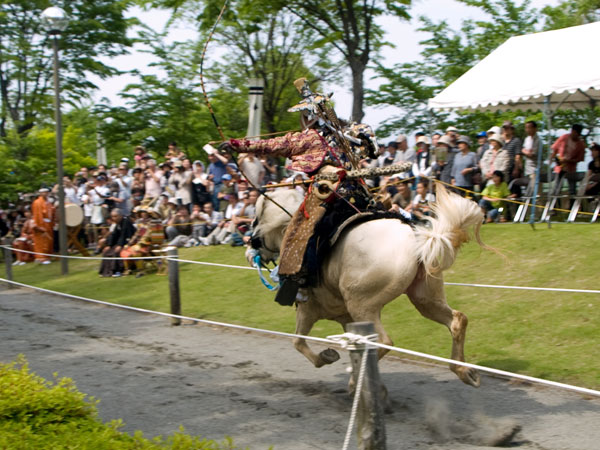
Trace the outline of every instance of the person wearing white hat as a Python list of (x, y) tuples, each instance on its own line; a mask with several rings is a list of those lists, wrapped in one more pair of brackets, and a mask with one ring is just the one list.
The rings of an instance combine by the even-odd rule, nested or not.
[(397, 150), (393, 164), (396, 164), (402, 162), (407, 162), (414, 163), (416, 159), (416, 153), (413, 148), (409, 148), (406, 135), (401, 134), (396, 138)]
[(445, 129), (446, 133), (445, 135), (449, 137), (451, 141), (451, 149), (453, 149), (453, 152), (457, 147), (457, 139), (459, 135), (459, 129), (453, 126), (450, 126)]
[(190, 204), (192, 200), (192, 191), (191, 187), (193, 175), (192, 171), (186, 171), (182, 161), (178, 160), (174, 160), (174, 172), (169, 176), (167, 190), (173, 193), (174, 196), (181, 199), (181, 204), (186, 206)]
[(480, 162), (480, 166), (485, 185), (492, 177), (494, 171), (499, 170), (504, 174), (504, 179), (508, 179), (508, 173), (510, 162), (508, 152), (502, 148), (504, 144), (504, 140), (497, 133), (487, 137), (490, 144), (490, 148), (484, 154)]
[(454, 157), (458, 151), (456, 147), (456, 132), (452, 130), (453, 127), (449, 127), (450, 129), (446, 134), (439, 139), (436, 151), (436, 166), (434, 170), (436, 171), (440, 181), (449, 184), (451, 183), (451, 174)]
[(414, 177), (427, 177), (431, 175), (432, 169), (432, 163), (434, 159), (431, 157), (430, 146), (430, 142), (429, 138), (423, 135), (418, 137), (416, 141), (417, 151), (416, 159), (412, 169)]
[(501, 128), (497, 126), (493, 126), (488, 130), (487, 131), (487, 135), (489, 136), (494, 134), (499, 135), (501, 134)]

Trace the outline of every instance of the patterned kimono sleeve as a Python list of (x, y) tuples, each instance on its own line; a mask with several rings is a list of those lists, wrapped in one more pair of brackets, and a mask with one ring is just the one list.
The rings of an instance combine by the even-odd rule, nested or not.
[(310, 130), (307, 132), (301, 132), (289, 133), (284, 136), (270, 139), (254, 141), (244, 140), (230, 140), (231, 146), (237, 151), (243, 153), (253, 153), (259, 155), (266, 155), (280, 157), (291, 157), (304, 154), (310, 151), (328, 151), (328, 146), (325, 140), (314, 130)]

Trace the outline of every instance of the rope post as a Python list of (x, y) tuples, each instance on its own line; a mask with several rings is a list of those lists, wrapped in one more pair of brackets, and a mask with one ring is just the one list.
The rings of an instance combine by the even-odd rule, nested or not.
[[(13, 263), (12, 256), (12, 251), (6, 247), (3, 248), (5, 268), (6, 272), (6, 279), (13, 282), (12, 263)], [(11, 246), (11, 238), (4, 238), (2, 243), (6, 246)]]
[[(179, 268), (178, 261), (172, 259), (178, 259), (178, 251), (177, 247), (167, 247), (168, 265), (169, 290), (170, 296), (170, 313), (176, 315), (181, 315), (180, 289), (179, 276)], [(177, 326), (181, 324), (181, 320), (178, 318), (171, 318), (171, 323), (173, 326)]]
[[(363, 353), (367, 351), (367, 358), (364, 376), (363, 389), (355, 394), (360, 396), (357, 414), (357, 426), (358, 448), (362, 450), (386, 450), (386, 438), (383, 407), (382, 402), (382, 386), (379, 373), (377, 349), (368, 345), (357, 345), (349, 351), (353, 370), (352, 375), (355, 387), (356, 386), (360, 370)], [(354, 322), (347, 325), (347, 331), (358, 335), (367, 336), (375, 334), (374, 324), (370, 322)]]

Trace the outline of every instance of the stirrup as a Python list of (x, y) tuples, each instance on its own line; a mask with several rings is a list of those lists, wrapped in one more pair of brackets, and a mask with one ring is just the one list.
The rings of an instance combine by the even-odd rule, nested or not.
[(298, 282), (294, 280), (290, 279), (285, 279), (282, 283), (276, 295), (275, 300), (278, 303), (283, 306), (292, 306), (295, 302), (298, 291), (300, 286)]

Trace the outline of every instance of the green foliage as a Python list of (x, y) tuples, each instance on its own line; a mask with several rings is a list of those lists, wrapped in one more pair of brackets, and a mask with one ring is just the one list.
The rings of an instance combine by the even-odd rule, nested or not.
[[(21, 137), (52, 113), (52, 50), (51, 39), (40, 23), (40, 13), (52, 3), (47, 0), (15, 0), (0, 3), (0, 26), (2, 33), (0, 44), (0, 99), (2, 107), (0, 113), (0, 137), (6, 137), (10, 128), (14, 128)], [(95, 87), (89, 80), (89, 73), (105, 78), (114, 75), (117, 71), (99, 59), (104, 56), (113, 57), (125, 53), (132, 42), (127, 36), (127, 28), (136, 21), (124, 18), (124, 13), (130, 4), (129, 0), (114, 1), (110, 0), (60, 0), (51, 4), (64, 8), (70, 19), (69, 25), (59, 40), (61, 68), (61, 89), (66, 100), (79, 106)]]
[[(419, 17), (421, 24), (419, 31), (428, 33), (430, 37), (420, 42), (423, 47), (420, 60), (414, 62), (397, 65), (392, 68), (386, 68), (380, 65), (377, 69), (378, 75), (386, 80), (378, 90), (368, 90), (367, 95), (367, 104), (380, 106), (391, 105), (401, 107), (401, 113), (385, 121), (379, 131), (384, 136), (396, 131), (409, 132), (422, 129), (426, 130), (443, 129), (451, 123), (456, 125), (458, 119), (448, 113), (427, 110), (427, 101), (453, 82), (507, 39), (513, 36), (533, 32), (537, 23), (537, 11), (530, 7), (530, 2), (526, 1), (517, 6), (512, 0), (459, 0), (463, 3), (482, 9), (490, 18), (484, 21), (464, 20), (459, 30), (453, 30), (445, 20), (436, 23), (424, 16)], [(501, 119), (512, 119), (515, 114), (483, 113), (460, 115), (458, 122), (468, 124), (464, 129), (476, 131), (487, 129), (491, 126), (501, 123)]]
[[(452, 29), (445, 20), (436, 23), (424, 16), (419, 18), (421, 25), (419, 31), (428, 33), (430, 37), (420, 42), (423, 47), (420, 60), (399, 65), (390, 68), (379, 65), (376, 69), (378, 76), (385, 80), (378, 90), (367, 90), (367, 104), (374, 106), (395, 106), (400, 108), (400, 113), (384, 122), (378, 131), (383, 137), (399, 131), (406, 133), (418, 130), (429, 130), (442, 129), (451, 124), (472, 133), (500, 124), (504, 120), (535, 120), (542, 117), (538, 114), (508, 112), (502, 113), (465, 113), (455, 114), (427, 110), (427, 102), (511, 37), (530, 33), (544, 29), (553, 29), (585, 22), (596, 18), (600, 4), (597, 0), (567, 0), (555, 8), (547, 7), (541, 10), (546, 19), (526, 1), (519, 4), (512, 0), (458, 0), (465, 4), (479, 9), (487, 15), (485, 20), (464, 20), (458, 30)], [(568, 128), (572, 123), (579, 122), (591, 128), (597, 125), (600, 109), (583, 111), (559, 111), (553, 118), (553, 127), (558, 128)], [(520, 70), (512, 67), (505, 67), (498, 70)]]
[(298, 18), (306, 29), (320, 37), (319, 45), (329, 44), (341, 55), (351, 73), (352, 81), (353, 102), (351, 116), (352, 120), (359, 122), (364, 118), (363, 106), (364, 102), (364, 73), (373, 56), (384, 46), (389, 44), (384, 40), (384, 31), (377, 23), (378, 18), (385, 15), (391, 15), (403, 20), (409, 19), (408, 8), (410, 0), (393, 1), (389, 0), (365, 2), (356, 0), (343, 2), (335, 0), (273, 0), (277, 6), (284, 9)]
[[(409, 18), (408, 11), (409, 0), (394, 1), (390, 0), (376, 0), (371, 2), (322, 0), (272, 0), (260, 2), (260, 7), (252, 0), (232, 0), (228, 5), (222, 24), (217, 30), (221, 40), (231, 48), (235, 46), (244, 56), (247, 71), (256, 73), (259, 78), (266, 78), (265, 87), (269, 86), (269, 72), (283, 63), (292, 69), (287, 73), (299, 72), (293, 66), (302, 59), (304, 64), (311, 68), (312, 74), (302, 73), (308, 78), (317, 81), (334, 81), (343, 68), (335, 58), (340, 56), (352, 75), (353, 104), (352, 119), (359, 121), (363, 118), (364, 86), (364, 73), (371, 58), (381, 47), (388, 44), (384, 38), (384, 31), (377, 23), (378, 18), (385, 15), (392, 15), (404, 20)], [(212, 28), (224, 2), (216, 0), (148, 0), (141, 2), (148, 5), (172, 9), (177, 17), (192, 17), (200, 22), (201, 30), (206, 32)], [(271, 53), (271, 41), (278, 46), (277, 51)], [(275, 61), (279, 54), (285, 56), (279, 64)], [(280, 26), (285, 27), (278, 31), (279, 36), (272, 33)], [(267, 121), (271, 119), (265, 108)], [(268, 124), (267, 131), (275, 128)], [(278, 27), (272, 26), (274, 19)], [(276, 87), (271, 93), (278, 92)], [(280, 83), (286, 87), (290, 84)]]
[[(42, 183), (52, 187), (56, 182), (56, 136), (54, 128), (50, 125), (35, 126), (27, 135), (19, 135), (15, 130), (11, 130), (9, 134), (0, 144), (0, 177), (2, 181), (0, 185), (0, 203), (17, 200), (19, 193), (25, 193), (36, 191)], [(63, 135), (63, 163), (65, 174), (72, 175), (78, 171), (80, 167), (95, 165), (96, 138), (95, 127), (95, 121), (88, 111), (75, 109), (65, 115), (65, 127)]]
[(555, 7), (547, 6), (542, 9), (542, 13), (546, 16), (546, 20), (545, 29), (552, 30), (594, 22), (600, 20), (600, 0), (565, 0)]
[(123, 422), (117, 420), (104, 424), (99, 420), (96, 407), (97, 401), (78, 391), (71, 379), (55, 377), (55, 381), (48, 381), (30, 372), (25, 358), (21, 354), (15, 363), (0, 364), (0, 448), (21, 449), (62, 449), (91, 448), (102, 450), (232, 450), (236, 448), (230, 438), (221, 443), (185, 434), (183, 429), (166, 438), (158, 437), (151, 440), (144, 438), (140, 431), (131, 436), (118, 430)]
[[(248, 78), (261, 79), (264, 85), (263, 110), (263, 126), (266, 133), (298, 128), (298, 113), (290, 113), (286, 110), (298, 101), (298, 94), (292, 82), (301, 77), (307, 78), (315, 90), (319, 81), (337, 81), (340, 67), (325, 55), (332, 50), (326, 43), (319, 48), (314, 34), (301, 27), (296, 18), (284, 11), (267, 12), (248, 7), (247, 2), (241, 2), (237, 10), (231, 9), (219, 27), (216, 41), (229, 49), (226, 66), (218, 70), (219, 77), (212, 76), (213, 80), (223, 86), (223, 80), (244, 92)], [(205, 21), (200, 23), (202, 28), (208, 25)]]
[[(197, 56), (197, 43), (192, 42), (165, 44), (163, 34), (146, 31), (140, 35), (140, 40), (150, 48), (150, 52), (159, 60), (152, 65), (162, 70), (160, 75), (150, 75), (138, 74), (141, 81), (127, 85), (119, 95), (127, 101), (127, 107), (112, 107), (105, 105), (100, 105), (95, 109), (102, 120), (100, 128), (109, 161), (122, 156), (122, 151), (128, 151), (130, 157), (133, 146), (143, 144), (157, 156), (164, 154), (170, 141), (177, 141), (178, 145), (193, 159), (204, 158), (206, 154), (201, 147), (211, 140), (220, 139), (203, 99), (199, 77), (199, 60)], [(239, 136), (246, 126), (247, 107), (238, 92), (228, 90), (210, 95), (216, 110), (218, 102), (226, 103), (226, 107), (219, 110), (219, 119), (226, 133), (231, 136)]]

